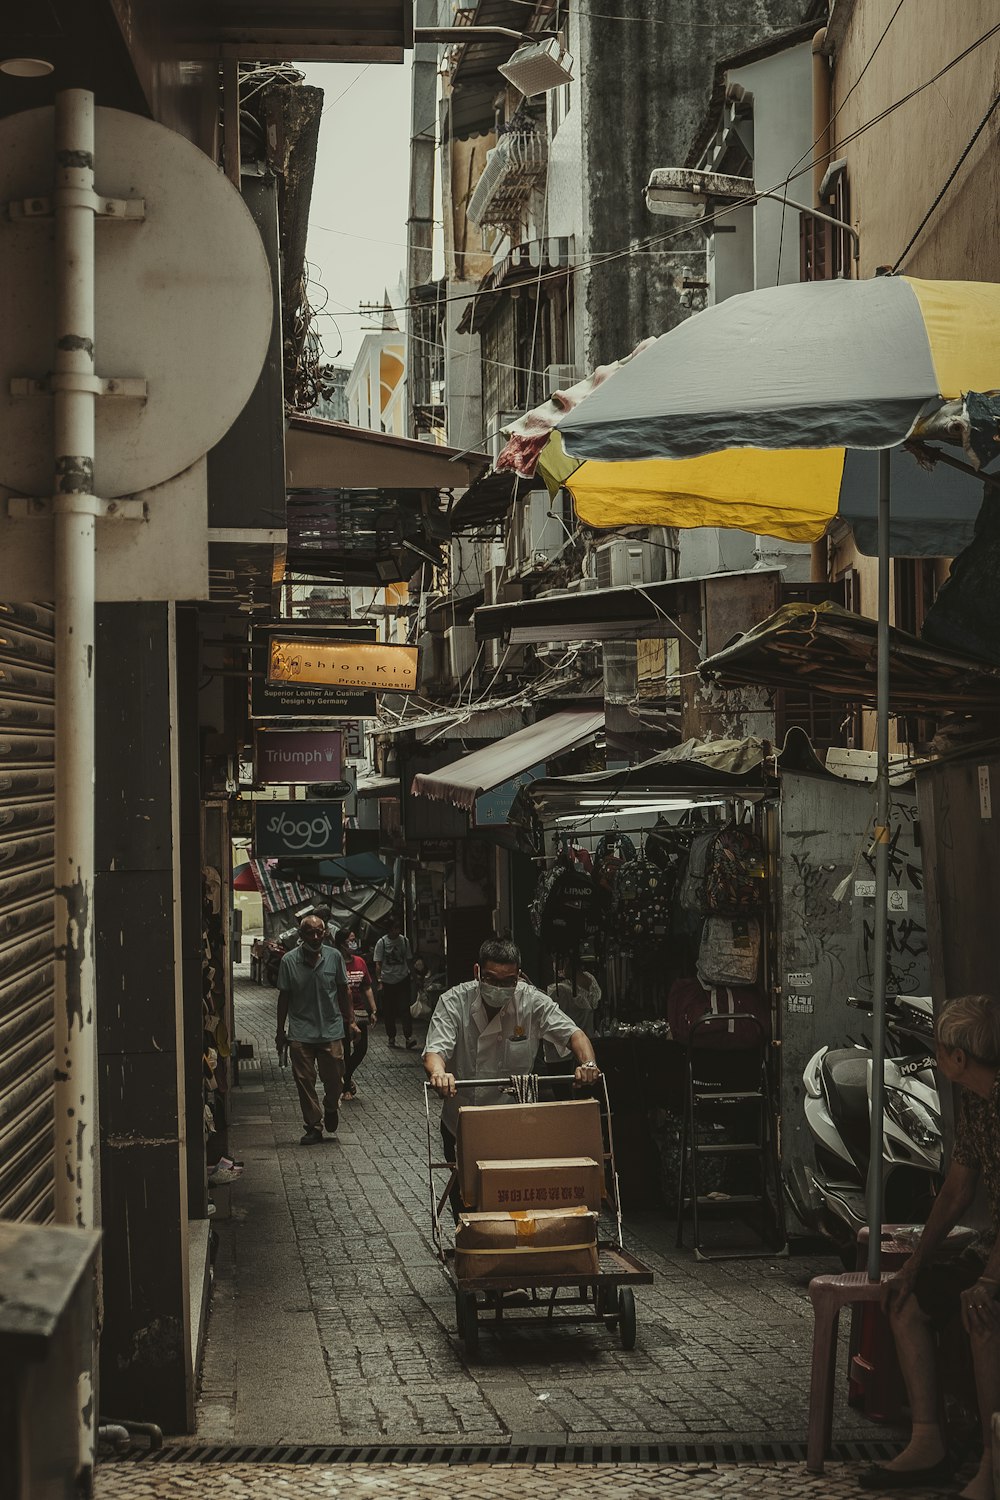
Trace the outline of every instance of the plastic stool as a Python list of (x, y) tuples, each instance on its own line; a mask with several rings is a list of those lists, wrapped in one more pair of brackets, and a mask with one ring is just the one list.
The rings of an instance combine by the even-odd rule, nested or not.
[(814, 1311), (814, 1325), (808, 1421), (806, 1469), (820, 1475), (831, 1443), (834, 1390), (840, 1312), (843, 1307), (876, 1302), (880, 1299), (882, 1281), (890, 1279), (888, 1273), (877, 1282), (871, 1282), (865, 1271), (816, 1276), (808, 1285)]

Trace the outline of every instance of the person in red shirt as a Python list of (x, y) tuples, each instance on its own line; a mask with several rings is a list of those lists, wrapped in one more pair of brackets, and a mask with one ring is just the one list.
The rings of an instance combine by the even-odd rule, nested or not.
[(347, 1100), (355, 1099), (357, 1092), (354, 1077), (368, 1050), (369, 1028), (377, 1023), (377, 1012), (371, 977), (366, 963), (359, 953), (356, 933), (351, 928), (342, 928), (336, 934), (335, 943), (343, 958), (347, 972), (350, 1000), (353, 1006), (353, 1015), (359, 1034), (348, 1037), (345, 1042), (345, 1077), (342, 1099)]

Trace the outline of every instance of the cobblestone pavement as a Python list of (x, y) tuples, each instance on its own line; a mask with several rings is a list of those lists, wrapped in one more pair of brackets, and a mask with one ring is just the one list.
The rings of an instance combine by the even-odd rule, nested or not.
[[(823, 1476), (811, 1476), (799, 1465), (720, 1467), (702, 1465), (637, 1467), (625, 1465), (572, 1466), (347, 1466), (334, 1468), (299, 1466), (139, 1466), (124, 1464), (100, 1469), (95, 1500), (185, 1500), (208, 1493), (215, 1500), (382, 1500), (405, 1495), (406, 1500), (478, 1500), (568, 1500), (662, 1500), (663, 1496), (697, 1500), (846, 1500), (860, 1495), (855, 1466), (831, 1465)], [(924, 1500), (941, 1492), (909, 1490), (910, 1500)]]
[[(238, 982), (237, 1035), (253, 1040), (259, 1065), (243, 1072), (230, 1148), (247, 1163), (243, 1180), (217, 1192), (220, 1241), (198, 1416), (198, 1440), (208, 1442), (392, 1444), (419, 1441), (536, 1444), (561, 1442), (803, 1440), (805, 1427), (812, 1321), (806, 1287), (811, 1275), (837, 1266), (822, 1258), (695, 1263), (690, 1251), (675, 1251), (671, 1226), (662, 1213), (635, 1214), (628, 1221), (627, 1243), (657, 1273), (653, 1287), (637, 1289), (639, 1343), (629, 1354), (598, 1325), (512, 1330), (500, 1339), (484, 1331), (478, 1363), (467, 1364), (454, 1331), (454, 1301), (430, 1242), (422, 1073), (419, 1053), (389, 1049), (379, 1027), (358, 1078), (359, 1098), (342, 1109), (339, 1136), (317, 1147), (299, 1147), (301, 1124), (290, 1071), (279, 1069), (273, 1046), (275, 992), (244, 980)], [(841, 1402), (834, 1419), (837, 1439), (885, 1436)]]

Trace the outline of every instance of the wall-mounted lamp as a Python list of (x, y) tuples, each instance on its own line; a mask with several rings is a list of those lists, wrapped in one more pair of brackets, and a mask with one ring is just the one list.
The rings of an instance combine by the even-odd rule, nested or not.
[(757, 189), (752, 178), (716, 173), (681, 167), (666, 167), (653, 169), (645, 191), (647, 209), (654, 214), (693, 221), (704, 219), (710, 204), (732, 207), (751, 205), (762, 199), (776, 201), (844, 231), (851, 237), (855, 262), (859, 260), (860, 244), (858, 232), (852, 225), (814, 208), (791, 199), (779, 192)]
[(553, 90), (573, 80), (573, 60), (556, 37), (547, 40), (531, 42), (518, 48), (508, 62), (498, 65), (498, 72), (527, 97)]

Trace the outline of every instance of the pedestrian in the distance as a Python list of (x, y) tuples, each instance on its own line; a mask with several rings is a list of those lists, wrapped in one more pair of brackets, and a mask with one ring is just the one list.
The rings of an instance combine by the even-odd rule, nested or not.
[(341, 928), (336, 935), (336, 945), (345, 963), (355, 1026), (359, 1028), (359, 1035), (355, 1036), (349, 1033), (345, 1039), (345, 1071), (343, 1100), (353, 1100), (357, 1094), (355, 1076), (367, 1052), (369, 1041), (369, 1028), (377, 1023), (377, 1011), (370, 972), (364, 959), (360, 955), (356, 934), (352, 928)]
[(401, 1025), (407, 1048), (413, 1049), (418, 1045), (412, 1034), (413, 1021), (410, 1011), (412, 985), (411, 980), (413, 957), (409, 942), (403, 933), (401, 919), (394, 914), (389, 920), (387, 933), (378, 940), (373, 953), (379, 990), (380, 1007), (389, 1046), (396, 1047), (397, 1025)]
[[(278, 1006), (276, 1044), (279, 1053), (288, 1050), (305, 1127), (300, 1143), (304, 1145), (322, 1142), (324, 1125), (330, 1136), (336, 1133), (339, 1122), (339, 1104), (344, 1084), (344, 1036), (360, 1033), (352, 1018), (347, 974), (343, 958), (337, 948), (324, 942), (327, 927), (321, 916), (306, 916), (299, 925), (299, 945), (283, 956), (278, 973)], [(324, 1106), (320, 1108), (316, 1084), (317, 1070), (324, 1087)]]

